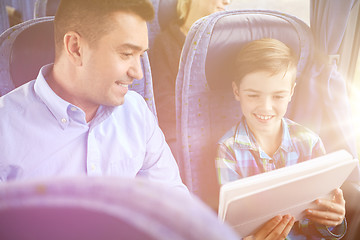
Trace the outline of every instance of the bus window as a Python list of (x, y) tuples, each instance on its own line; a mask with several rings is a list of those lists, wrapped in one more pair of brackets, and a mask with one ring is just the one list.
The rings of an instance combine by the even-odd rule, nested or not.
[(310, 1), (298, 0), (258, 0), (254, 1), (242, 0), (232, 0), (231, 4), (229, 5), (228, 9), (264, 9), (273, 10), (290, 14), (297, 17), (303, 21), (310, 26)]
[(355, 132), (357, 139), (357, 148), (358, 154), (360, 151), (360, 110), (359, 106), (360, 98), (360, 36), (360, 2), (358, 1), (353, 8), (351, 12), (343, 41), (341, 46), (340, 53), (339, 70), (342, 74), (347, 82), (349, 96), (352, 109), (353, 117), (353, 125), (356, 132)]

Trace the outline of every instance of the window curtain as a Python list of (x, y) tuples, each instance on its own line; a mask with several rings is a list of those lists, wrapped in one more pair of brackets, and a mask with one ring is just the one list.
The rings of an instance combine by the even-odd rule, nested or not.
[(9, 28), (9, 22), (7, 13), (6, 9), (6, 5), (5, 2), (1, 1), (0, 2), (0, 34), (8, 28)]
[[(34, 8), (36, 0), (5, 0), (6, 5), (14, 7), (14, 8), (20, 12), (21, 12), (23, 21), (29, 20), (34, 18)], [(0, 0), (2, 1), (4, 0)]]
[(311, 0), (310, 25), (313, 33), (315, 44), (315, 58), (316, 63), (313, 70), (317, 73), (316, 85), (316, 91), (319, 96), (322, 118), (320, 134), (328, 152), (330, 152), (341, 149), (345, 149), (349, 151), (357, 158), (356, 145), (356, 139), (354, 133), (349, 99), (346, 86), (346, 82), (337, 69), (337, 59), (340, 46), (342, 42), (350, 13), (352, 8), (358, 0)]

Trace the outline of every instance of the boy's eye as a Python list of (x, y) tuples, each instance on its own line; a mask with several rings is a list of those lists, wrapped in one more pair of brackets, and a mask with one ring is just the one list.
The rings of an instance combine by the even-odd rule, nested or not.
[(277, 95), (273, 97), (276, 99), (282, 99), (286, 97), (281, 95)]
[(260, 95), (253, 94), (248, 95), (249, 98), (256, 98)]

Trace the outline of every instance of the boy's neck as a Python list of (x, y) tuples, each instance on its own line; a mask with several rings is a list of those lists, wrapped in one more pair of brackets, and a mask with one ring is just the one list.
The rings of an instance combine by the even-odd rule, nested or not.
[(255, 138), (257, 143), (261, 148), (269, 157), (273, 157), (273, 156), (280, 146), (282, 142), (282, 125), (280, 124), (279, 128), (275, 130), (272, 132), (253, 132), (253, 134)]

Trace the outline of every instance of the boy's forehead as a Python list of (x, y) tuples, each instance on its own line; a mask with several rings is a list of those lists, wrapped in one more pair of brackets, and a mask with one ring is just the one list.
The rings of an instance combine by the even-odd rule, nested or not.
[(294, 83), (294, 80), (296, 72), (292, 71), (282, 71), (278, 73), (274, 73), (267, 71), (256, 71), (245, 75), (239, 83), (239, 87), (243, 89), (251, 90), (256, 91), (263, 91), (274, 90), (283, 91), (288, 89), (292, 87)]

